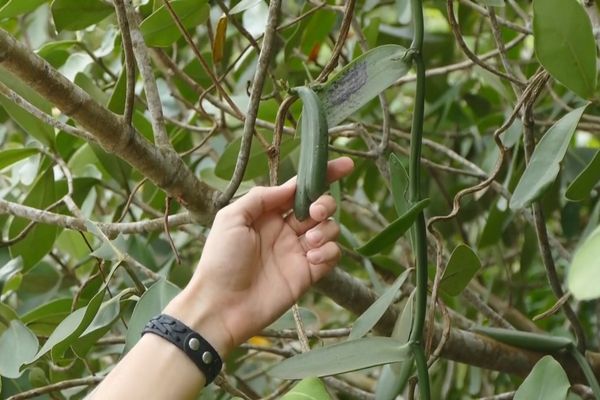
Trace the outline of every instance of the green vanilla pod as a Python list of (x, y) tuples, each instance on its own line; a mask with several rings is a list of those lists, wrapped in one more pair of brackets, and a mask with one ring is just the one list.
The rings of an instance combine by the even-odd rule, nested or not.
[(309, 208), (311, 203), (327, 190), (328, 134), (328, 125), (323, 106), (319, 98), (311, 88), (305, 86), (292, 89), (303, 102), (301, 122), (301, 133), (300, 156), (297, 181), (297, 187), (294, 204), (294, 212), (297, 219), (301, 221), (309, 218)]
[(560, 336), (553, 336), (542, 334), (500, 328), (482, 327), (474, 327), (472, 331), (492, 338), (503, 343), (530, 350), (542, 352), (553, 352), (566, 349), (573, 345), (573, 341), (569, 338)]

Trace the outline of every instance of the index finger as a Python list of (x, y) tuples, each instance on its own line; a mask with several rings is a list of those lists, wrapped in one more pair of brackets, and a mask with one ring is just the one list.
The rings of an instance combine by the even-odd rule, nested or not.
[[(293, 192), (290, 192), (291, 186), (296, 187), (296, 176), (278, 187), (264, 188), (253, 190), (236, 201), (232, 205), (228, 206), (242, 215), (246, 224), (250, 224), (267, 212), (274, 211), (284, 213), (290, 210), (293, 204)], [(341, 157), (336, 159), (329, 161), (327, 167), (327, 178), (329, 182), (333, 182), (347, 176), (352, 171), (354, 164), (351, 158), (347, 157)]]

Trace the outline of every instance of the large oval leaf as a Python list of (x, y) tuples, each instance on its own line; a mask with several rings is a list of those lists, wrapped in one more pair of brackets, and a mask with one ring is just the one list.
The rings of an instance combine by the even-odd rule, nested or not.
[(470, 247), (464, 244), (460, 244), (455, 248), (450, 257), (445, 271), (440, 283), (440, 290), (452, 296), (457, 296), (463, 291), (473, 277), (481, 267), (481, 263), (477, 255)]
[(16, 17), (26, 13), (32, 12), (42, 4), (48, 0), (8, 0), (0, 10), (0, 19)]
[(322, 381), (318, 378), (311, 377), (304, 379), (294, 386), (295, 387), (280, 399), (283, 400), (327, 400), (332, 398), (327, 391)]
[[(177, 26), (173, 20), (167, 8), (163, 5), (141, 23), (140, 28), (147, 46), (166, 47), (172, 44), (180, 38), (181, 34)], [(170, 2), (175, 13), (179, 18), (185, 28), (192, 28), (205, 22), (209, 15), (209, 7), (206, 0), (180, 0)]]
[(593, 188), (600, 179), (600, 151), (597, 151), (593, 158), (579, 175), (569, 185), (565, 194), (566, 198), (573, 201), (582, 201), (588, 196)]
[(600, 297), (600, 285), (597, 284), (600, 280), (600, 226), (592, 232), (576, 251), (572, 259), (568, 274), (567, 280), (569, 290), (577, 300), (588, 300)]
[(514, 395), (514, 400), (564, 400), (570, 387), (570, 383), (566, 374), (562, 367), (553, 357), (548, 355), (539, 360)]
[(32, 155), (36, 154), (40, 151), (35, 148), (16, 148), (0, 151), (0, 170), (1, 170), (21, 160), (29, 157)]
[(68, 30), (78, 30), (83, 29), (91, 25), (98, 23), (111, 14), (114, 10), (113, 6), (101, 0), (54, 0), (52, 4), (52, 14), (57, 31)]
[(20, 370), (21, 366), (30, 362), (35, 355), (38, 349), (38, 338), (19, 320), (16, 319), (11, 321), (8, 328), (0, 337), (0, 354), (5, 355), (0, 358), (0, 375), (9, 378), (18, 378), (21, 374)]
[(396, 339), (381, 337), (368, 337), (339, 343), (300, 354), (285, 360), (270, 370), (269, 374), (276, 377), (290, 379), (300, 379), (313, 376), (325, 376), (352, 371), (389, 363), (403, 361), (412, 354), (408, 344), (401, 345)]
[(595, 89), (597, 80), (596, 61), (596, 45), (591, 23), (581, 4), (576, 0), (534, 0), (533, 5), (534, 16), (533, 20), (534, 42), (535, 51), (539, 61), (555, 79), (580, 96), (587, 98), (591, 97)]
[[(58, 233), (58, 227), (44, 224), (36, 224), (23, 239), (17, 242), (10, 247), (10, 252), (12, 257), (22, 256), (23, 262), (23, 272), (27, 272), (37, 264), (47, 253), (51, 251)], [(23, 202), (22, 204), (40, 209), (44, 209), (57, 200), (56, 187), (52, 168), (48, 168), (38, 179)], [(10, 225), (9, 231), (10, 237), (14, 238), (23, 231), (30, 221), (20, 218), (15, 218)]]
[(528, 164), (515, 189), (512, 197), (510, 201), (510, 209), (517, 210), (524, 208), (541, 195), (544, 191), (555, 179), (560, 169), (560, 163), (564, 157), (571, 139), (579, 121), (587, 105), (585, 105), (570, 112), (564, 116), (551, 127), (544, 135), (535, 149)]
[(407, 73), (411, 67), (411, 61), (407, 54), (407, 49), (398, 45), (384, 45), (375, 48), (363, 54), (354, 60), (345, 67), (323, 86), (319, 86), (314, 88), (323, 103), (327, 116), (328, 127), (332, 127), (338, 124), (360, 108)]
[(132, 315), (129, 321), (124, 352), (129, 351), (137, 342), (141, 336), (142, 331), (149, 319), (160, 313), (173, 298), (180, 292), (179, 288), (170, 282), (165, 280), (159, 280), (148, 289), (140, 298), (135, 307)]

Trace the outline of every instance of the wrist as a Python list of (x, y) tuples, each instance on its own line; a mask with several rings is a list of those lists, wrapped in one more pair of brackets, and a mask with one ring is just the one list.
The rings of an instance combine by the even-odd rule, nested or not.
[(195, 331), (211, 344), (223, 359), (236, 346), (232, 336), (218, 315), (218, 308), (212, 305), (208, 302), (201, 301), (186, 288), (170, 301), (163, 311), (164, 313), (173, 317), (179, 320)]

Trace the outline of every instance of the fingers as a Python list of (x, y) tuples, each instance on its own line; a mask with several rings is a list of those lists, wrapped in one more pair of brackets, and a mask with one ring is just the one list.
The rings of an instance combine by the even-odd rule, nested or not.
[(350, 174), (354, 167), (354, 163), (352, 159), (348, 157), (342, 157), (335, 159), (328, 162), (327, 175), (327, 179), (330, 183), (338, 180)]
[[(283, 213), (287, 211), (292, 207), (293, 201), (293, 196), (296, 185), (296, 177), (281, 185), (272, 187), (256, 187), (252, 189), (245, 195), (233, 203), (223, 209), (221, 214), (225, 213), (229, 215), (238, 215), (242, 217), (245, 224), (251, 224), (263, 214), (270, 211), (277, 211)], [(348, 174), (353, 170), (353, 160), (345, 156), (328, 162), (328, 166), (327, 177), (330, 182), (340, 179)], [(313, 212), (313, 203), (310, 210), (311, 219), (316, 217), (315, 221), (320, 221), (329, 217), (330, 206), (326, 204), (324, 209), (319, 206)], [(314, 220), (312, 225), (308, 224), (304, 229), (300, 228), (297, 232), (302, 233), (314, 225)], [(300, 223), (296, 219), (297, 225)], [(326, 214), (327, 216), (321, 217)]]
[(239, 217), (243, 218), (245, 224), (250, 225), (262, 215), (270, 211), (281, 211), (289, 209), (289, 205), (293, 198), (295, 186), (287, 183), (279, 186), (269, 187), (258, 186), (253, 188), (245, 195), (220, 211), (232, 217)]
[(307, 258), (310, 264), (312, 282), (314, 283), (326, 275), (338, 262), (341, 256), (341, 251), (337, 243), (331, 241), (318, 248), (310, 250), (307, 254)]
[(302, 222), (298, 220), (292, 212), (287, 218), (287, 223), (299, 236), (303, 234), (311, 228), (315, 226), (320, 222), (325, 220), (334, 214), (337, 207), (337, 205), (334, 198), (328, 195), (322, 195), (310, 206), (309, 213), (310, 217)]
[(313, 249), (317, 249), (328, 242), (336, 240), (340, 231), (339, 227), (335, 221), (327, 220), (322, 222), (305, 233), (300, 239), (301, 244), (305, 252), (309, 252)]

